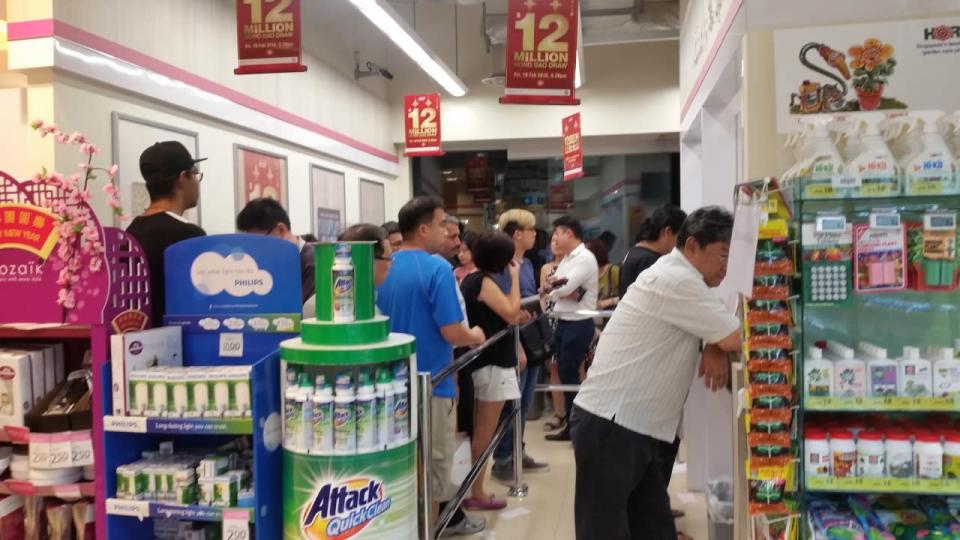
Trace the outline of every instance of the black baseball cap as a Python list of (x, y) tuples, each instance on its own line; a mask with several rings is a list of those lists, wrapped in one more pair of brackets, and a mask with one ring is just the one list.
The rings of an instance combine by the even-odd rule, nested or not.
[(182, 172), (191, 170), (195, 164), (207, 158), (194, 159), (184, 145), (176, 141), (165, 141), (156, 143), (142, 152), (139, 164), (141, 173), (144, 179), (148, 181), (157, 177), (165, 179), (178, 175)]

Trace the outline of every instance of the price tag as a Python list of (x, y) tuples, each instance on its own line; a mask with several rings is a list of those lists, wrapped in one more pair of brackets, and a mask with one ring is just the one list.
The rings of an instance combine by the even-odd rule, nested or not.
[(831, 184), (807, 184), (804, 188), (805, 195), (809, 198), (832, 198), (835, 194), (835, 190)]
[(94, 464), (93, 457), (93, 450), (92, 441), (89, 430), (72, 432), (71, 439), (71, 459), (73, 467), (80, 467), (89, 466)]
[(72, 467), (72, 455), (71, 432), (55, 433), (50, 435), (50, 446), (48, 468), (54, 469), (67, 468)]
[(885, 211), (883, 212), (874, 212), (869, 215), (869, 226), (871, 229), (890, 230), (896, 230), (901, 228), (901, 215), (895, 211)]
[(31, 433), (29, 439), (29, 459), (31, 468), (49, 468), (50, 456), (50, 434)]
[(836, 175), (831, 178), (833, 187), (838, 189), (847, 188), (859, 188), (862, 184), (862, 176), (858, 175)]
[(223, 510), (222, 533), (221, 540), (250, 540), (249, 519), (249, 512), (242, 510)]
[(936, 181), (918, 181), (913, 183), (912, 188), (912, 194), (919, 195), (934, 195), (942, 193), (942, 184)]
[(243, 357), (243, 333), (228, 333), (220, 333), (220, 339), (219, 356), (224, 357)]

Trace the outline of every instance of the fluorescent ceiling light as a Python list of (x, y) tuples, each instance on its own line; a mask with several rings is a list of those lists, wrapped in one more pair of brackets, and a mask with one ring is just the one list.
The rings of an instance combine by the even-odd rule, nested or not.
[(355, 7), (374, 24), (416, 63), (424, 71), (439, 84), (450, 94), (459, 98), (467, 93), (467, 86), (441, 60), (434, 55), (420, 38), (392, 8), (385, 0), (349, 0)]

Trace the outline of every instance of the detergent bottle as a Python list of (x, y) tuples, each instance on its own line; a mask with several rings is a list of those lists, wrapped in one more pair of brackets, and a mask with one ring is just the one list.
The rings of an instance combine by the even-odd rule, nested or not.
[(912, 152), (901, 162), (904, 195), (947, 195), (960, 193), (960, 186), (958, 186), (956, 159), (940, 133), (938, 122), (944, 115), (941, 111), (930, 110), (908, 112), (909, 134), (920, 133), (918, 145), (910, 145), (918, 149)]
[(799, 171), (803, 198), (812, 199), (829, 199), (843, 197), (842, 193), (848, 192), (845, 185), (845, 163), (832, 139), (828, 126), (835, 121), (832, 116), (812, 116), (808, 118), (801, 118), (800, 121), (811, 125), (809, 138), (812, 151), (810, 157), (805, 160)]
[(944, 129), (944, 137), (950, 148), (956, 161), (955, 174), (955, 181), (960, 186), (960, 111), (955, 111), (953, 114), (947, 115), (941, 119)]
[(902, 191), (899, 172), (896, 159), (881, 133), (881, 124), (886, 121), (886, 116), (880, 113), (862, 113), (855, 118), (848, 145), (851, 151), (847, 166), (847, 176), (853, 178), (854, 189), (852, 197), (888, 197), (900, 195)]

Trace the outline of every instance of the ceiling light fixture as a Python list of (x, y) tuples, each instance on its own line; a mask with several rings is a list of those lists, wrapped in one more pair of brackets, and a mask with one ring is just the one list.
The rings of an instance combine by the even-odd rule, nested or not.
[(432, 53), (426, 45), (398, 14), (383, 0), (349, 0), (353, 5), (368, 19), (375, 25), (402, 50), (425, 72), (454, 97), (460, 97), (466, 94), (467, 88), (454, 72)]

